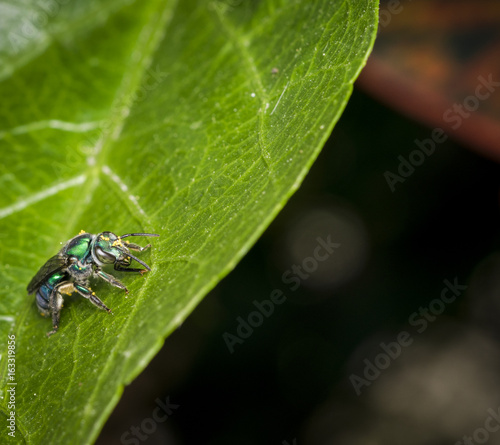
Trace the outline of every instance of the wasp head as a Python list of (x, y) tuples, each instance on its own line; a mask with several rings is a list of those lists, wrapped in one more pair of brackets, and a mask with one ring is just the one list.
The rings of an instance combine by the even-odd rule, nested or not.
[(95, 261), (98, 265), (109, 264), (114, 264), (116, 266), (126, 267), (130, 266), (132, 259), (136, 261), (143, 266), (149, 271), (151, 270), (147, 264), (135, 256), (131, 254), (128, 246), (135, 250), (144, 250), (138, 246), (134, 245), (122, 239), (131, 236), (159, 236), (155, 234), (127, 234), (120, 236), (118, 236), (111, 232), (102, 232), (96, 236), (93, 244), (92, 255)]

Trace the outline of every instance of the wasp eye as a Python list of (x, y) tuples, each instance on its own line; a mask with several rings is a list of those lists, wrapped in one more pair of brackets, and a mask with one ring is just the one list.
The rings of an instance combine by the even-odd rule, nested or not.
[(95, 251), (96, 257), (97, 255), (98, 260), (104, 263), (113, 263), (116, 261), (116, 257), (110, 252), (108, 252), (103, 249), (99, 246), (96, 246)]

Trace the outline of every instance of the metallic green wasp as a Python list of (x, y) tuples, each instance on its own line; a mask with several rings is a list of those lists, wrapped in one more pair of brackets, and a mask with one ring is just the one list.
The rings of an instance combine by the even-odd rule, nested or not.
[[(144, 273), (151, 270), (147, 264), (129, 252), (130, 250), (143, 251), (150, 247), (150, 243), (144, 247), (122, 240), (127, 237), (134, 236), (159, 236), (158, 234), (142, 233), (132, 233), (118, 236), (111, 232), (103, 232), (96, 235), (82, 231), (80, 234), (69, 240), (60, 251), (43, 265), (29, 284), (27, 288), (29, 294), (36, 293), (35, 298), (38, 309), (43, 316), (50, 314), (52, 318), (53, 328), (47, 335), (51, 335), (59, 329), (60, 313), (63, 303), (63, 294), (70, 294), (76, 292), (87, 299), (96, 306), (108, 312), (112, 312), (96, 295), (89, 286), (89, 279), (93, 276), (99, 277), (116, 287), (123, 289), (128, 293), (127, 287), (109, 273), (103, 271), (101, 267), (107, 264), (113, 264), (116, 271)], [(146, 268), (129, 268), (133, 259)]]

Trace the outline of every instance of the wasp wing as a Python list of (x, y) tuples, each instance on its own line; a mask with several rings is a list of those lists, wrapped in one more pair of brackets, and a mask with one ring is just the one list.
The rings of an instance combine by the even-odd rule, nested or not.
[(58, 255), (55, 255), (48, 260), (39, 270), (30, 282), (27, 288), (28, 294), (31, 294), (36, 291), (47, 278), (54, 273), (63, 270), (67, 265), (67, 259), (64, 258)]

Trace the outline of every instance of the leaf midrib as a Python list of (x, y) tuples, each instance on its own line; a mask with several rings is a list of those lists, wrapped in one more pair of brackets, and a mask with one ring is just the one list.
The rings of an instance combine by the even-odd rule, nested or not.
[[(166, 32), (178, 0), (158, 0), (152, 8), (151, 17), (158, 13), (159, 17), (153, 28), (149, 21), (140, 33), (135, 48), (130, 52), (132, 56), (138, 51), (142, 54), (141, 63), (131, 62), (132, 69), (125, 75), (117, 91), (111, 110), (121, 109), (120, 119), (113, 121), (115, 125), (109, 126), (108, 131), (103, 133), (97, 144), (101, 148), (97, 151), (95, 166), (91, 169), (88, 181), (91, 188), (88, 196), (92, 197), (99, 183), (107, 155), (113, 147), (113, 143), (120, 135), (133, 103), (129, 100), (140, 85), (142, 77), (151, 64), (152, 57)], [(116, 394), (103, 409), (103, 415), (100, 417), (101, 421), (94, 423), (88, 433), (92, 441), (96, 439), (105, 421), (115, 406), (117, 399)], [(115, 357), (126, 336), (120, 336), (110, 353), (100, 375), (106, 376), (109, 368), (113, 366)], [(93, 405), (94, 400), (100, 392), (100, 382), (96, 381), (92, 392), (88, 397), (83, 416), (85, 418), (88, 411)], [(132, 313), (126, 319), (121, 330), (125, 330), (134, 317)], [(76, 222), (84, 211), (84, 206), (78, 206), (79, 214), (72, 219)], [(123, 199), (129, 199), (126, 193), (116, 187), (115, 192), (123, 194)], [(128, 98), (127, 107), (119, 108), (124, 98)], [(75, 224), (69, 225), (75, 228)], [(79, 339), (75, 339), (76, 344)], [(99, 381), (104, 382), (104, 378)], [(70, 381), (68, 386), (72, 386)]]
[[(152, 57), (163, 37), (178, 0), (157, 0), (152, 3), (150, 17), (159, 16), (154, 27), (150, 26), (151, 22), (149, 20), (138, 36), (135, 48), (130, 51), (131, 56), (129, 65), (130, 69), (126, 70), (122, 80), (116, 91), (115, 97), (109, 110), (118, 110), (120, 115), (116, 119), (113, 115), (110, 120), (111, 125), (105, 125), (106, 129), (97, 140), (94, 147), (94, 153), (87, 158), (87, 164), (86, 168), (88, 172), (86, 183), (84, 186), (88, 191), (85, 205), (77, 204), (71, 213), (71, 222), (65, 226), (71, 228), (66, 235), (67, 239), (77, 228), (76, 223), (81, 217), (92, 198), (99, 183), (103, 168), (106, 164), (107, 156), (112, 149), (114, 143), (119, 137), (132, 108), (134, 103), (131, 99), (138, 88), (145, 73), (150, 66)], [(123, 199), (129, 199), (126, 193), (117, 188), (115, 192), (123, 194)], [(135, 54), (142, 54), (139, 61), (132, 60)]]

